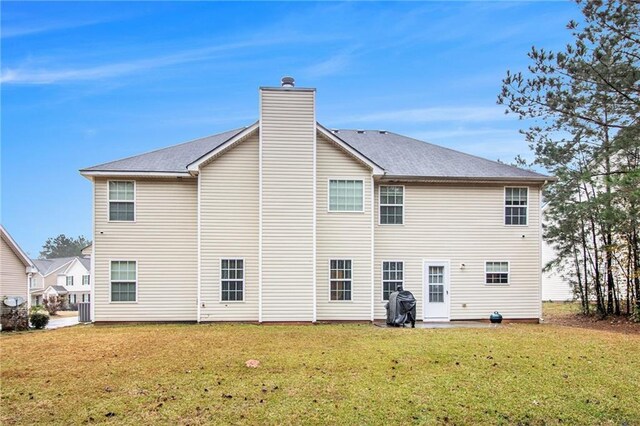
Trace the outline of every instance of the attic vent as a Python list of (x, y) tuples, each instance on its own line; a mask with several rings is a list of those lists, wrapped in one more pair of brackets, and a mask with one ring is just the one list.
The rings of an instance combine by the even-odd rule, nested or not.
[(357, 133), (362, 134), (366, 133), (365, 132), (365, 130), (357, 130)]
[(331, 129), (331, 132), (334, 133), (338, 133), (339, 131), (339, 129)]
[(381, 134), (385, 134), (389, 133), (385, 130), (382, 130), (378, 132)]

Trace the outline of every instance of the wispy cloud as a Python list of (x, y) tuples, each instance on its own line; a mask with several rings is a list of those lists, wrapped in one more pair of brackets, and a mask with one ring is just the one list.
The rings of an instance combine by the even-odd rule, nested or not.
[(332, 56), (324, 60), (314, 64), (301, 71), (304, 75), (310, 78), (316, 78), (325, 77), (339, 73), (346, 69), (350, 65), (353, 52), (343, 52)]
[(194, 49), (184, 50), (174, 54), (151, 57), (143, 59), (90, 66), (86, 67), (66, 68), (44, 67), (34, 67), (31, 63), (13, 68), (8, 67), (3, 69), (0, 74), (0, 83), (7, 84), (40, 85), (84, 81), (99, 80), (137, 73), (148, 70), (181, 64), (206, 60), (221, 56), (228, 52), (237, 53), (241, 50), (267, 45), (282, 43), (287, 39), (255, 39)]
[(4, 39), (23, 36), (27, 36), (31, 35), (77, 28), (101, 24), (114, 21), (117, 18), (102, 18), (100, 19), (92, 19), (72, 21), (42, 21), (38, 22), (4, 23), (1, 31), (0, 32), (0, 38)]
[(505, 118), (503, 109), (498, 107), (472, 106), (474, 107), (436, 107), (396, 110), (379, 112), (345, 118), (344, 121), (357, 122), (386, 122), (417, 123), (440, 122), (478, 122), (497, 121)]

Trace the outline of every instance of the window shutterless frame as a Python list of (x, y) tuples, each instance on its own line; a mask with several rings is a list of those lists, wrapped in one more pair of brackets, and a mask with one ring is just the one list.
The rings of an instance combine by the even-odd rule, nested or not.
[[(106, 186), (107, 198), (107, 207), (106, 205), (107, 213), (107, 222), (118, 223), (135, 223), (137, 219), (137, 182), (134, 180), (108, 180)], [(120, 200), (111, 200), (109, 187), (111, 182), (128, 182), (133, 184), (133, 200), (122, 201)], [(110, 207), (112, 202), (131, 202), (133, 205), (133, 220), (112, 220), (111, 217)]]
[[(529, 222), (529, 216), (528, 218), (530, 200), (529, 193), (530, 192), (528, 187), (505, 186), (503, 192), (503, 225), (510, 227), (524, 227), (528, 226)], [(525, 208), (525, 224), (507, 224), (507, 208)], [(509, 189), (525, 190), (526, 198), (526, 205), (507, 205), (507, 193)]]
[[(118, 304), (137, 304), (139, 300), (139, 278), (138, 267), (139, 263), (137, 259), (109, 259), (108, 266), (109, 264), (109, 303)], [(112, 262), (135, 262), (135, 297), (135, 301), (112, 301), (112, 285), (113, 281), (111, 275)], [(117, 280), (114, 282), (132, 282), (128, 281)]]
[[(224, 304), (231, 303), (244, 303), (245, 301), (246, 285), (245, 287), (246, 267), (246, 263), (244, 258), (230, 257), (221, 257), (219, 265), (220, 269), (219, 270), (219, 302)], [(241, 281), (242, 289), (242, 300), (223, 300), (223, 281)], [(242, 261), (242, 279), (237, 279), (237, 277), (233, 279), (224, 279), (222, 271), (224, 270), (222, 266), (224, 261)], [(236, 266), (235, 270), (238, 270), (236, 262)]]
[[(354, 280), (354, 263), (352, 259), (344, 258), (330, 258), (328, 262), (328, 301), (331, 303), (349, 303), (353, 302), (353, 294), (354, 288), (353, 284)], [(337, 299), (335, 300), (331, 298), (331, 288), (332, 281), (349, 281), (350, 285), (350, 290), (349, 292), (350, 298), (341, 300)], [(350, 262), (350, 270), (351, 274), (349, 279), (332, 279), (331, 274), (332, 269), (331, 265), (332, 261), (346, 261)]]
[[(405, 221), (405, 212), (406, 192), (405, 185), (378, 185), (378, 224), (385, 226), (389, 225), (392, 226), (404, 225)], [(402, 188), (402, 204), (382, 204), (382, 187), (397, 187)], [(391, 207), (402, 207), (402, 223), (382, 223), (382, 206)]]
[[(332, 213), (364, 213), (365, 209), (365, 195), (364, 180), (363, 178), (349, 177), (330, 177), (327, 181), (327, 212)], [(361, 193), (362, 201), (360, 210), (331, 210), (331, 182), (344, 182), (346, 181), (357, 181), (361, 183)]]
[[(500, 260), (484, 260), (484, 271), (483, 282), (485, 286), (508, 286), (511, 284), (510, 261)], [(487, 274), (490, 273), (494, 273), (498, 274), (499, 273), (503, 274), (506, 273), (507, 275), (507, 283), (487, 283)], [(493, 271), (489, 272), (487, 269), (487, 265), (490, 263), (498, 263), (502, 264), (507, 263), (507, 272), (498, 272)]]
[[(390, 282), (396, 284), (400, 284), (404, 289), (405, 268), (404, 261), (400, 260), (383, 260), (381, 263), (381, 282), (380, 280), (381, 288), (380, 286), (381, 292), (381, 302), (386, 302), (389, 300), (384, 298), (384, 285), (385, 281)], [(385, 263), (393, 263), (402, 265), (402, 279), (400, 280), (396, 279), (392, 280), (391, 279), (385, 280), (384, 276), (385, 270)], [(395, 287), (389, 292), (395, 291)], [(397, 268), (396, 271), (397, 274)]]

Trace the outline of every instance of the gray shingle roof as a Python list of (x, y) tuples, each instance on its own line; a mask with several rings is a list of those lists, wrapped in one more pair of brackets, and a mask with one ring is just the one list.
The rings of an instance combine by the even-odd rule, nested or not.
[(83, 266), (89, 271), (91, 270), (91, 259), (88, 257), (78, 257), (78, 259)]
[(45, 259), (40, 259), (32, 260), (42, 275), (45, 276), (54, 271), (67, 264), (72, 261), (76, 257), (65, 257), (61, 258)]
[(58, 294), (64, 294), (68, 293), (68, 292), (65, 287), (57, 285), (52, 286), (50, 287), (55, 290)]
[(546, 176), (454, 150), (390, 132), (373, 130), (336, 130), (334, 134), (384, 169), (387, 175), (403, 177), (419, 177), (472, 179), (485, 178), (519, 178), (544, 179)]
[(202, 138), (165, 148), (111, 162), (105, 163), (84, 169), (81, 171), (115, 171), (138, 172), (152, 171), (155, 172), (187, 172), (187, 165), (203, 156), (237, 134), (245, 128), (240, 128), (214, 135)]
[[(547, 176), (471, 155), (394, 133), (374, 130), (336, 130), (333, 134), (385, 170), (386, 175), (395, 177), (473, 179), (519, 179), (546, 180)], [(245, 128), (240, 128), (166, 148), (85, 169), (81, 171), (126, 172), (187, 172), (187, 165), (195, 161), (237, 134)]]

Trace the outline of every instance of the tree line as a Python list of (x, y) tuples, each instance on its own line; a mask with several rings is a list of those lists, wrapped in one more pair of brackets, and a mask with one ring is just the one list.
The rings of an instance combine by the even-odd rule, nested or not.
[(526, 121), (529, 126), (521, 131), (535, 154), (534, 164), (541, 166), (557, 177), (557, 182), (545, 187), (543, 195), (548, 205), (543, 236), (556, 250), (558, 257), (544, 268), (556, 270), (571, 283), (585, 313), (595, 312), (602, 316), (634, 313), (640, 320), (640, 237), (638, 228), (640, 199), (640, 2), (631, 0), (613, 1), (577, 0), (582, 15), (580, 22), (570, 21), (567, 26), (573, 38), (563, 49), (556, 51), (533, 47), (528, 54), (530, 62), (526, 71), (513, 72), (507, 71), (498, 100), (511, 113)]

